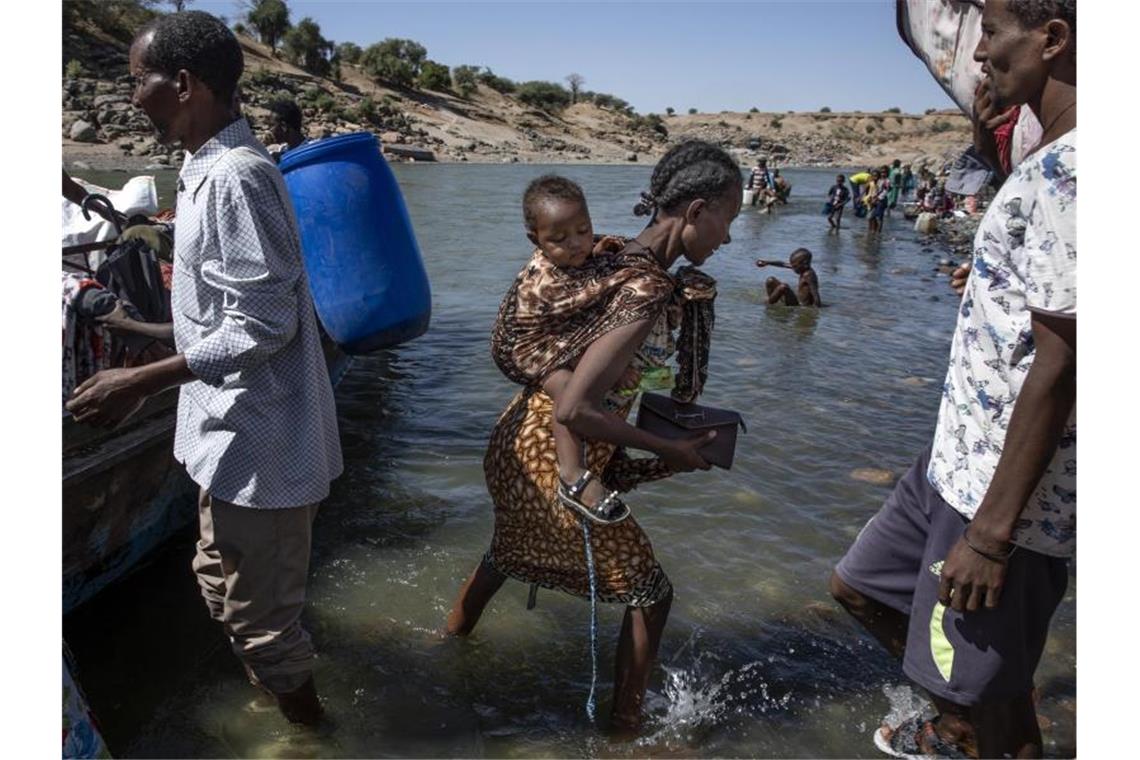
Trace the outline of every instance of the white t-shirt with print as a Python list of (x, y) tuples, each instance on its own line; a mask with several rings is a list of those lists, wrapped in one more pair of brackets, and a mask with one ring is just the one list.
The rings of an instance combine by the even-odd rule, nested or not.
[[(928, 472), (929, 480), (949, 505), (968, 518), (973, 518), (988, 488), (1001, 455), (1012, 412), (1035, 355), (1031, 321), (1031, 311), (1076, 317), (1076, 129), (1041, 148), (1018, 165), (998, 192), (978, 228), (974, 242), (973, 269), (966, 286), (955, 331)], [(1075, 407), (1051, 462), (1015, 526), (1013, 543), (1052, 556), (1072, 556), (1075, 550), (1076, 510), (1076, 412)]]

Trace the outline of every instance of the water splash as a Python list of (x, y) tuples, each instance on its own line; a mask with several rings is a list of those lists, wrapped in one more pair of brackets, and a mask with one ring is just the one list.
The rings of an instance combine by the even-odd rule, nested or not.
[[(652, 720), (660, 728), (640, 739), (637, 744), (647, 746), (678, 740), (690, 743), (713, 728), (735, 717), (782, 713), (788, 710), (794, 696), (792, 691), (770, 686), (765, 676), (766, 668), (772, 668), (768, 662), (756, 660), (737, 667), (728, 667), (710, 651), (698, 651), (687, 666), (663, 665), (666, 678), (662, 695), (650, 694), (646, 704)], [(696, 650), (695, 642), (699, 635), (698, 630), (671, 661), (676, 662), (686, 650)]]
[(887, 715), (883, 717), (883, 722), (892, 728), (896, 728), (911, 718), (918, 717), (925, 719), (932, 719), (936, 712), (932, 704), (923, 696), (909, 685), (905, 684), (893, 686), (885, 684), (882, 688), (884, 694), (887, 698), (890, 706)]

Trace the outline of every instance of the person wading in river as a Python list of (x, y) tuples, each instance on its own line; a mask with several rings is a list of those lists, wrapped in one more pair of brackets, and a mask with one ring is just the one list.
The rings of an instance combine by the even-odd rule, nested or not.
[[(577, 513), (560, 501), (558, 464), (551, 422), (555, 418), (587, 443), (583, 487), (595, 476), (616, 490), (627, 491), (638, 482), (710, 466), (697, 451), (712, 440), (713, 432), (671, 441), (625, 422), (633, 399), (611, 392), (630, 365), (640, 374), (656, 373), (678, 346), (681, 367), (673, 397), (694, 400), (704, 383), (715, 285), (710, 277), (690, 267), (668, 272), (681, 256), (698, 266), (729, 240), (729, 228), (742, 203), (740, 168), (724, 150), (698, 140), (675, 145), (657, 164), (636, 215), (652, 214), (650, 224), (619, 252), (597, 258), (565, 289), (539, 271), (524, 270), (503, 301), (491, 342), (498, 367), (526, 387), (510, 402), (491, 434), (483, 467), (494, 506), (494, 531), (489, 549), (461, 589), (446, 622), (449, 635), (470, 635), (488, 603), (508, 577), (587, 598), (591, 596), (591, 576), (582, 523)], [(615, 660), (611, 729), (620, 738), (639, 732), (643, 700), (673, 597), (672, 585), (655, 556), (648, 537), (632, 516), (615, 523), (589, 527), (589, 541), (599, 601), (626, 604)], [(530, 329), (510, 313), (543, 296), (551, 317)], [(544, 377), (565, 367), (573, 370), (555, 404), (542, 387)], [(685, 311), (679, 329), (690, 338), (674, 343), (670, 312)], [(624, 456), (623, 445), (656, 453), (660, 459), (636, 460)]]
[(1033, 676), (1045, 644), (1050, 619), (1067, 588), (1068, 562), (1075, 552), (1076, 496), (1076, 0), (986, 0), (976, 54), (999, 108), (1027, 104), (1045, 128), (1039, 148), (1016, 167), (989, 207), (975, 238), (974, 263), (961, 304), (934, 440), (859, 535), (831, 577), (831, 594), (891, 652), (903, 658), (903, 672), (930, 692), (941, 714), (935, 721), (880, 729), (875, 743), (893, 755), (945, 754), (952, 743), (985, 757), (1040, 757), (1043, 744), (1032, 701)]
[(181, 385), (174, 453), (200, 488), (200, 534), (193, 566), (209, 611), (223, 626), (252, 683), (270, 692), (288, 721), (313, 725), (323, 715), (312, 677), (313, 647), (299, 620), (305, 600), (312, 522), (342, 464), (332, 389), (320, 346), (312, 301), (301, 259), (297, 225), (282, 176), (235, 107), (234, 92), (244, 64), (237, 40), (222, 22), (207, 13), (192, 11), (160, 16), (141, 30), (129, 50), (130, 72), (136, 81), (132, 103), (146, 112), (163, 144), (180, 143), (188, 155), (179, 174), (172, 307), (176, 355), (143, 367), (102, 371), (78, 387), (68, 407), (78, 422), (114, 427), (135, 412), (148, 396)]

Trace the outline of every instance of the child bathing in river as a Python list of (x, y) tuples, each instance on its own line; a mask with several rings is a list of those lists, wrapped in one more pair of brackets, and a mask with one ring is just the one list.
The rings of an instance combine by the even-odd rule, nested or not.
[(792, 269), (800, 277), (795, 292), (786, 284), (771, 276), (767, 279), (765, 285), (768, 304), (783, 304), (787, 306), (797, 306), (801, 305), (818, 307), (823, 306), (819, 291), (818, 278), (811, 264), (813, 255), (807, 248), (798, 248), (790, 255), (788, 263), (759, 259), (755, 262), (757, 267), (774, 266)]

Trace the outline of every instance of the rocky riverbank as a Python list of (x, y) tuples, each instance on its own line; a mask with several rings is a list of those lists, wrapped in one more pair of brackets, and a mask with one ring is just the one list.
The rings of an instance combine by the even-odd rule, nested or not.
[[(553, 113), (534, 108), (481, 83), (470, 95), (388, 87), (369, 78), (359, 68), (345, 64), (338, 80), (315, 76), (284, 61), (258, 42), (241, 36), (247, 66), (241, 84), (244, 111), (256, 128), (265, 129), (268, 104), (277, 97), (290, 97), (301, 105), (309, 138), (366, 130), (374, 131), (386, 145), (431, 152), (435, 160), (452, 162), (601, 163), (653, 163), (674, 142), (696, 136), (735, 151), (743, 165), (762, 153), (776, 166), (862, 166), (885, 163), (893, 159), (939, 165), (970, 142), (968, 121), (958, 112), (931, 112), (919, 115), (892, 112), (802, 113), (736, 112), (671, 114), (653, 118), (582, 102)], [(62, 84), (62, 140), (65, 165), (76, 161), (96, 169), (134, 171), (179, 163), (181, 154), (156, 143), (144, 115), (131, 105), (126, 43), (113, 37), (74, 32), (64, 38), (65, 75)]]

